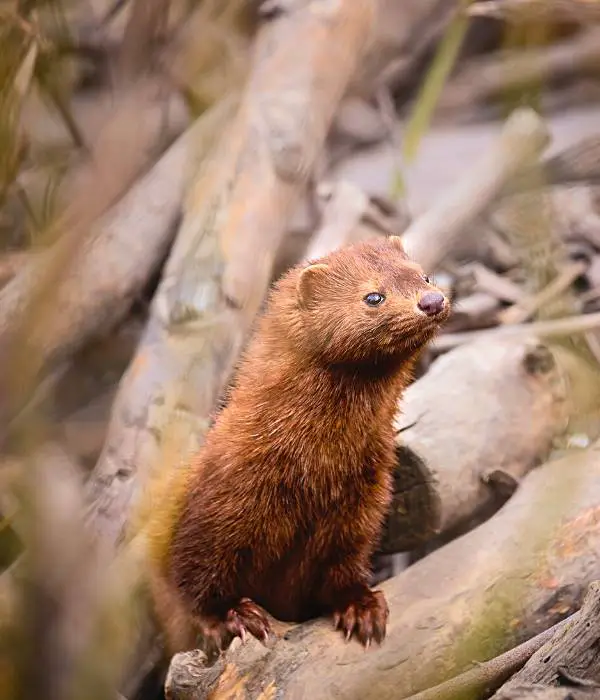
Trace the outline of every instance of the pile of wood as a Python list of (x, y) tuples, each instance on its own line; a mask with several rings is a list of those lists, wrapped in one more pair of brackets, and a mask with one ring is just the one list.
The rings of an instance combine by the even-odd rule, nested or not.
[[(169, 698), (486, 698), (588, 698), (600, 680), (597, 658), (600, 512), (600, 212), (597, 206), (600, 169), (600, 128), (578, 129), (578, 114), (600, 112), (596, 69), (600, 12), (585, 0), (494, 0), (470, 5), (444, 0), (273, 0), (229, 3), (132, 0), (102, 9), (80, 2), (60, 11), (44, 2), (19, 3), (8, 11), (5, 29), (7, 98), (0, 106), (0, 126), (11, 144), (0, 158), (0, 508), (5, 526), (1, 531), (0, 631), (21, 640), (0, 667), (1, 697), (90, 693), (146, 699), (150, 679), (164, 680), (160, 641), (144, 603), (144, 529), (156, 496), (147, 486), (198, 449), (272, 281), (289, 266), (352, 241), (394, 233), (453, 298), (454, 314), (424, 359), (398, 413), (398, 458), (393, 501), (374, 566), (392, 610), (385, 645), (367, 652), (334, 634), (329, 620), (283, 627), (269, 646), (236, 643), (211, 667), (199, 650), (174, 657), (164, 681)], [(431, 125), (423, 111), (441, 74), (445, 79)], [(442, 187), (429, 189), (427, 177), (439, 164)], [(57, 60), (70, 66), (62, 82), (52, 78)], [(514, 96), (505, 119), (500, 95)], [(476, 144), (469, 157), (461, 157), (462, 142)]]

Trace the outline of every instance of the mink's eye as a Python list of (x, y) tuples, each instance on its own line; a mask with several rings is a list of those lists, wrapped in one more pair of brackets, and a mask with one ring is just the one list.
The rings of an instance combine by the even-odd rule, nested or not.
[(363, 299), (367, 305), (374, 307), (380, 305), (385, 299), (384, 295), (376, 292), (372, 292), (367, 294)]
[(422, 276), (425, 282), (429, 284), (430, 282), (430, 278), (427, 274), (423, 274)]

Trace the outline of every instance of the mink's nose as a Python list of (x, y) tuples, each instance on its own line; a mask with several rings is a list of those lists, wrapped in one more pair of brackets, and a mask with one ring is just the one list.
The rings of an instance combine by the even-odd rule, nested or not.
[(429, 316), (434, 316), (441, 312), (444, 307), (445, 298), (440, 292), (426, 292), (420, 299), (417, 305), (419, 309)]

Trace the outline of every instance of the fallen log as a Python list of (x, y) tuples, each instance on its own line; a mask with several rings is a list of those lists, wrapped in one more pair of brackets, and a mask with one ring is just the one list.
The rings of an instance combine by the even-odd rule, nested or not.
[(437, 359), (426, 374), (409, 387), (400, 406), (396, 421), (398, 464), (394, 477), (394, 497), (385, 527), (380, 549), (386, 553), (409, 550), (444, 531), (448, 531), (494, 504), (498, 507), (528, 471), (546, 458), (556, 437), (564, 432), (571, 409), (566, 388), (568, 384), (567, 372), (548, 347), (536, 341), (528, 339), (520, 342), (483, 342), (466, 345)]
[(550, 688), (564, 682), (575, 687), (600, 689), (600, 656), (597, 651), (600, 640), (600, 582), (594, 582), (590, 585), (580, 612), (570, 623), (563, 626), (533, 655), (522, 669), (517, 673), (493, 696), (495, 700), (508, 700), (512, 698), (520, 697), (519, 693), (522, 688), (529, 685), (540, 685)]
[(403, 698), (455, 676), (475, 662), (488, 660), (546, 629), (579, 608), (587, 586), (600, 575), (600, 441), (591, 448), (548, 463), (528, 474), (513, 497), (488, 522), (441, 548), (382, 585), (391, 610), (386, 639), (382, 646), (365, 652), (357, 643), (347, 643), (333, 630), (331, 620), (320, 620), (290, 628), (268, 648), (250, 640), (245, 646), (235, 644), (215, 666), (203, 669), (201, 653), (196, 651), (174, 656), (167, 684), (167, 696), (172, 700), (199, 700), (207, 697), (227, 662), (243, 677), (249, 698), (254, 698), (271, 682), (279, 695), (293, 700), (306, 697), (381, 700)]

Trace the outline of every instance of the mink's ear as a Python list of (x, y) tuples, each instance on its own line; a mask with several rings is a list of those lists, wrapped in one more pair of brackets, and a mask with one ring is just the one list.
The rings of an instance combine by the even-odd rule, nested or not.
[(400, 236), (393, 235), (388, 237), (388, 240), (390, 244), (406, 256), (406, 252), (401, 238)]
[(317, 299), (319, 289), (328, 271), (328, 266), (325, 264), (313, 264), (303, 269), (298, 280), (297, 287), (298, 300), (301, 308), (305, 309), (310, 307), (313, 302)]

